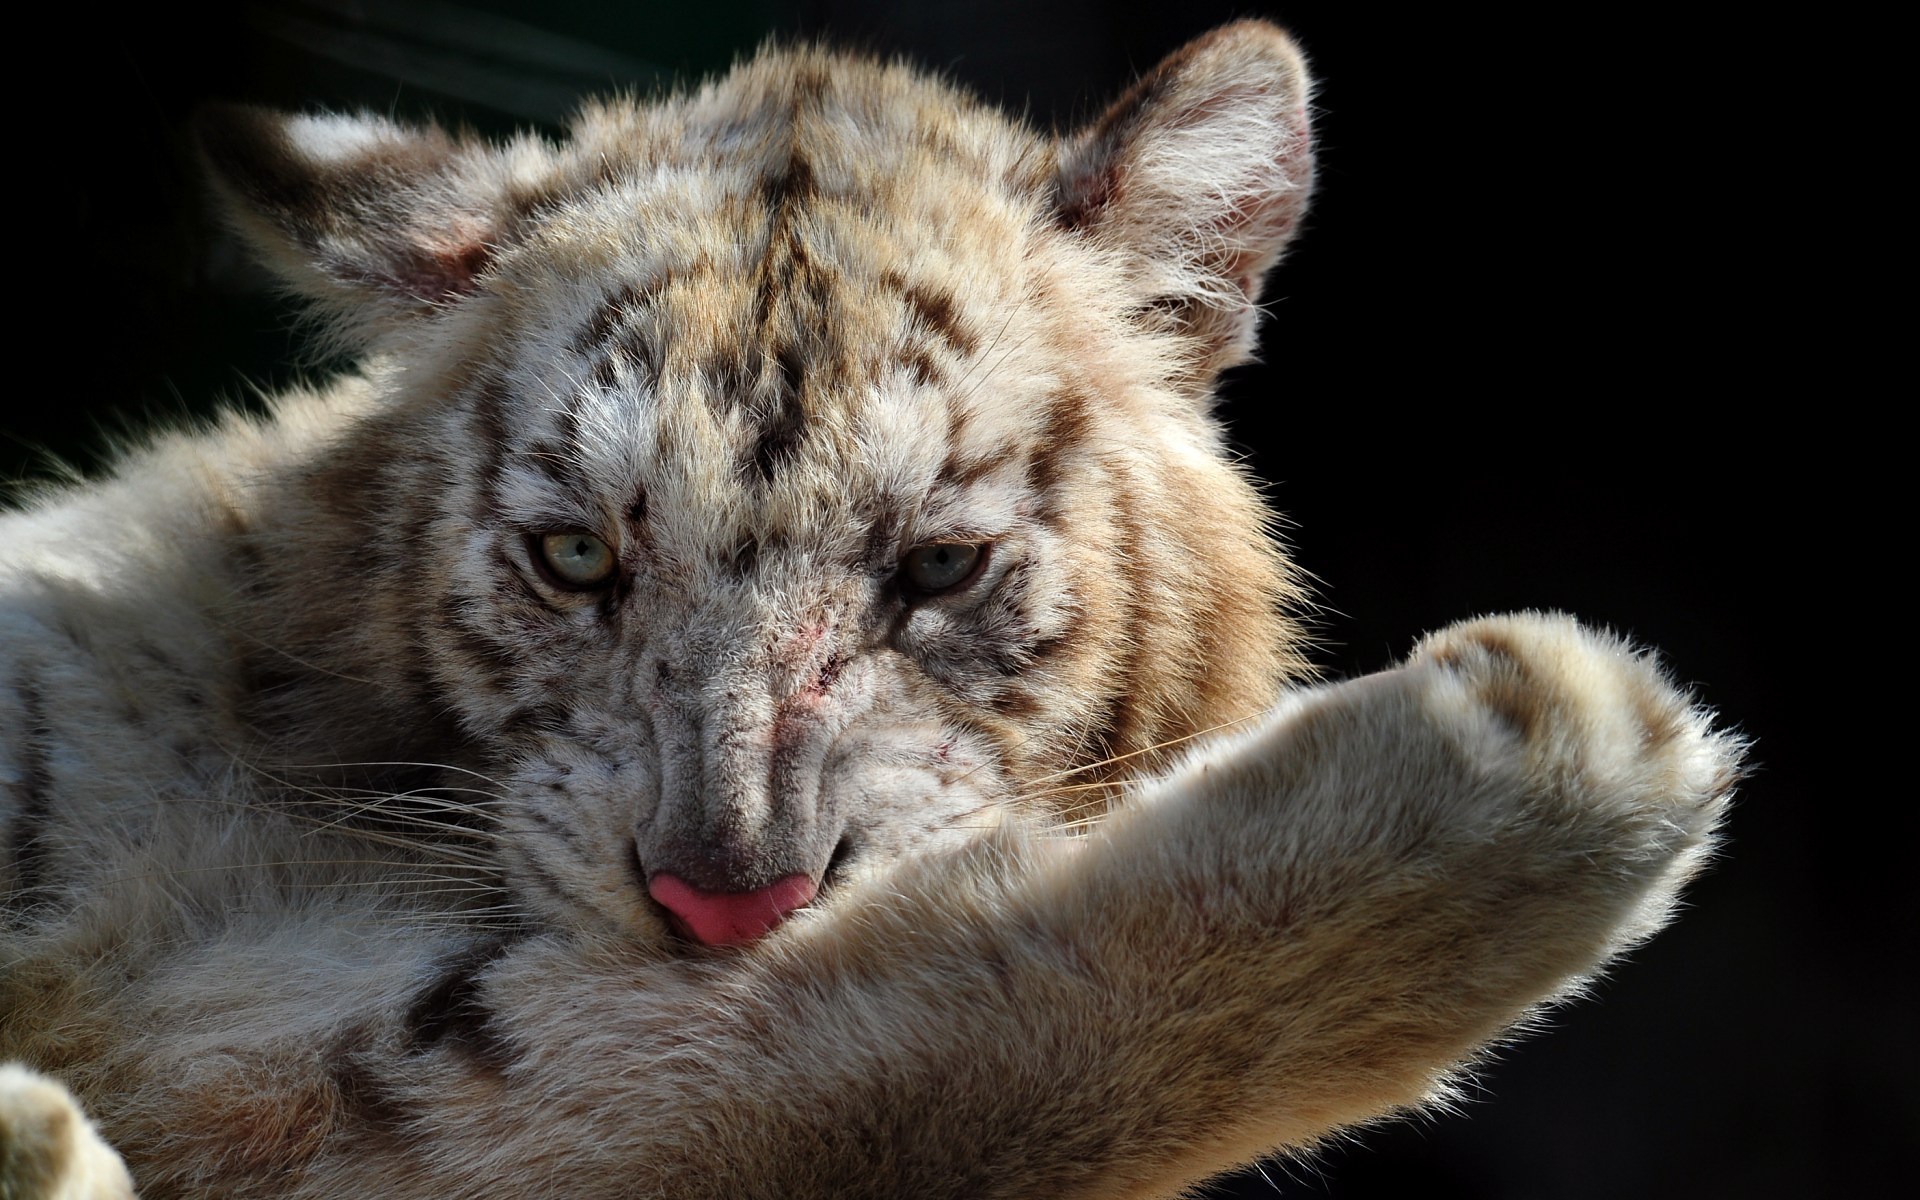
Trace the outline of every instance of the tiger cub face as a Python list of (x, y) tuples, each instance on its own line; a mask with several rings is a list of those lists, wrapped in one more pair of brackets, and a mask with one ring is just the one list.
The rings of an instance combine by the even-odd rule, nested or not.
[[(723, 945), (755, 938), (837, 879), (966, 836), (1012, 805), (1081, 809), (1089, 788), (1156, 760), (1159, 747), (1259, 711), (1294, 667), (1293, 586), (1250, 485), (1227, 459), (1206, 402), (1218, 372), (1247, 356), (1260, 281), (1299, 222), (1310, 174), (1302, 62), (1278, 30), (1251, 22), (1218, 31), (1166, 61), (1085, 132), (1045, 138), (916, 73), (814, 50), (771, 50), (688, 96), (589, 105), (558, 146), (530, 137), (494, 147), (366, 117), (213, 113), (202, 144), (238, 227), (369, 356), (376, 399), (304, 480), (299, 545), (271, 567), (285, 602), (272, 636), (337, 676), (371, 678), (425, 710), (449, 713), (498, 790), (501, 866), (518, 900), (560, 924)], [(410, 713), (384, 700), (363, 711), (404, 746)]]

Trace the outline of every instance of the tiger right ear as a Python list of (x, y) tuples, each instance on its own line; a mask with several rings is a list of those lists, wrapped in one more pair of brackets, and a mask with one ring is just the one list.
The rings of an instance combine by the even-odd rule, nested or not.
[(1198, 385), (1209, 389), (1219, 372), (1251, 357), (1261, 282), (1298, 228), (1311, 190), (1313, 160), (1308, 111), (1310, 82), (1304, 58), (1285, 33), (1267, 22), (1248, 20), (1220, 28), (1174, 53), (1136, 84), (1091, 127), (1063, 141), (1055, 187), (1057, 221), (1117, 250), (1130, 268), (1144, 320), (1187, 336), (1189, 366)]
[(288, 115), (240, 105), (205, 108), (196, 118), (196, 132), (205, 162), (235, 226), (275, 272), (297, 292), (322, 303), (350, 335), (368, 336), (439, 310), (474, 290), (508, 231), (507, 197), (516, 176), (544, 157), (544, 148), (526, 139), (498, 149), (430, 127), (410, 128), (370, 115)]

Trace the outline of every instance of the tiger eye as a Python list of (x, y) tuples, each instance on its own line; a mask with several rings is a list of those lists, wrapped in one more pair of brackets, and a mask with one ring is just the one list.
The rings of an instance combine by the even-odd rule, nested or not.
[(984, 553), (984, 546), (955, 543), (929, 543), (910, 550), (902, 560), (901, 570), (904, 578), (912, 587), (921, 592), (934, 593), (950, 590), (972, 577)]
[(588, 589), (603, 585), (611, 580), (617, 565), (616, 557), (605, 541), (595, 535), (579, 531), (561, 531), (541, 535), (538, 548), (546, 566), (561, 583), (570, 587)]

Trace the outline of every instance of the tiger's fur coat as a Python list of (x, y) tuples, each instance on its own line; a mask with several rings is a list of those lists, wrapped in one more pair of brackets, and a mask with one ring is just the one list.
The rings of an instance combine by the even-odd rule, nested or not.
[[(0, 525), (0, 888), (0, 1052), (58, 1077), (83, 1099), (147, 1196), (1149, 1197), (1437, 1094), (1477, 1049), (1656, 929), (1709, 848), (1740, 751), (1637, 650), (1557, 616), (1494, 617), (1441, 632), (1394, 672), (1313, 686), (1300, 656), (1299, 587), (1208, 406), (1218, 373), (1249, 355), (1261, 282), (1298, 226), (1312, 177), (1305, 64), (1279, 30), (1251, 21), (1218, 30), (1169, 58), (1084, 132), (1050, 139), (914, 72), (812, 49), (769, 50), (690, 94), (587, 106), (562, 145), (527, 136), (502, 146), (365, 117), (214, 113), (202, 143), (237, 227), (367, 363), (361, 375), (279, 398), (272, 418), (161, 438), (102, 483), (45, 494)], [(797, 878), (820, 897), (744, 946), (706, 946), (657, 885), (667, 875), (697, 894), (754, 895)]]

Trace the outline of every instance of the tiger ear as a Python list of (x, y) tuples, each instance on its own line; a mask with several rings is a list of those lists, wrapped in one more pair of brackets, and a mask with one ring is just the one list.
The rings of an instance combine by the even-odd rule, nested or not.
[(1264, 21), (1242, 21), (1216, 30), (1171, 55), (1135, 85), (1092, 126), (1062, 142), (1056, 185), (1057, 219), (1117, 251), (1130, 266), (1144, 320), (1187, 336), (1191, 369), (1200, 385), (1210, 387), (1220, 371), (1251, 358), (1263, 275), (1275, 264), (1300, 223), (1311, 189), (1313, 158), (1307, 105), (1311, 86), (1304, 58), (1285, 33)]
[(523, 142), (501, 151), (432, 127), (410, 128), (370, 115), (289, 115), (239, 105), (203, 109), (195, 129), (204, 160), (233, 224), (273, 271), (296, 292), (321, 303), (350, 335), (369, 337), (442, 308), (473, 292), (507, 233), (507, 204), (516, 165), (533, 147)]

